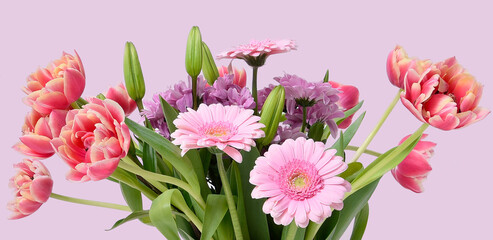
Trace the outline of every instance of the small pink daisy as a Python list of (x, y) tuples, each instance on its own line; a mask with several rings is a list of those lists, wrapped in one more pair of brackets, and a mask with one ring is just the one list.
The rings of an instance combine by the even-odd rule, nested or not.
[(288, 225), (294, 220), (298, 227), (306, 228), (310, 220), (317, 223), (321, 223), (331, 215), (332, 209), (342, 210), (344, 196), (351, 188), (350, 183), (337, 175), (347, 170), (347, 164), (343, 162), (341, 157), (335, 156), (336, 150), (332, 149), (326, 151), (323, 143), (301, 137), (295, 140), (288, 139), (281, 145), (271, 145), (265, 155), (256, 160), (254, 169), (250, 173), (250, 183), (257, 186), (252, 191), (252, 199), (267, 198), (263, 206), (264, 213), (271, 214), (276, 224)]
[(264, 137), (264, 132), (260, 129), (266, 126), (259, 122), (260, 117), (253, 115), (253, 110), (248, 109), (244, 109), (238, 106), (224, 106), (220, 104), (210, 104), (212, 105), (201, 104), (197, 111), (188, 108), (188, 112), (180, 113), (177, 118), (173, 122), (178, 129), (170, 135), (175, 139), (172, 143), (181, 147), (183, 156), (189, 149), (194, 149), (208, 147), (216, 147), (221, 150), (240, 164), (242, 161), (242, 157), (238, 149), (247, 151), (251, 151), (251, 146), (255, 146), (255, 139)]
[(240, 45), (229, 51), (223, 52), (216, 57), (219, 59), (228, 58), (233, 59), (238, 58), (243, 59), (251, 66), (261, 66), (265, 63), (265, 59), (270, 55), (275, 54), (288, 52), (292, 50), (296, 50), (296, 43), (292, 40), (279, 40), (275, 41), (268, 39), (261, 41), (252, 40), (249, 44)]

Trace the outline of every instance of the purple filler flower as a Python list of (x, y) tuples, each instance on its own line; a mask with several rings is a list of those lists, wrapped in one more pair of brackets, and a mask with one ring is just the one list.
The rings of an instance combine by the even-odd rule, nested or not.
[(208, 105), (218, 103), (220, 103), (225, 106), (233, 105), (237, 105), (242, 107), (246, 109), (252, 109), (256, 106), (253, 98), (250, 92), (247, 88), (242, 88), (238, 85), (234, 84), (234, 75), (227, 74), (223, 77), (219, 77), (214, 83), (212, 87), (207, 88), (204, 93), (203, 102)]
[(298, 105), (308, 107), (313, 105), (320, 100), (325, 104), (327, 104), (331, 102), (335, 103), (339, 100), (339, 96), (337, 94), (340, 92), (334, 88), (328, 83), (320, 82), (316, 83), (308, 82), (306, 80), (295, 75), (286, 74), (282, 77), (273, 78), (277, 81), (285, 88), (286, 92), (286, 100), (295, 100)]
[[(338, 130), (337, 124), (335, 123), (334, 118), (344, 117), (344, 113), (340, 110), (336, 102), (330, 102), (326, 104), (321, 100), (310, 107), (307, 107), (307, 122), (310, 126), (318, 122), (322, 122), (328, 125), (332, 136), (335, 137), (337, 136)], [(300, 127), (302, 125), (303, 115), (302, 108), (298, 106), (294, 100), (288, 100), (286, 104), (287, 111), (286, 116), (287, 120), (283, 123), (290, 125), (294, 128)]]

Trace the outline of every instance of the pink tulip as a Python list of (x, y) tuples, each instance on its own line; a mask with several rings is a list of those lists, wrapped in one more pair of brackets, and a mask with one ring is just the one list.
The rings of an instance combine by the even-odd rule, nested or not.
[(15, 199), (8, 203), (8, 209), (13, 212), (9, 219), (19, 219), (32, 214), (44, 203), (48, 200), (52, 191), (53, 181), (48, 170), (46, 168), (40, 161), (25, 159), (22, 162), (14, 165), (18, 170), (15, 176), (10, 179), (9, 186), (15, 190)]
[(48, 116), (44, 117), (39, 113), (33, 110), (26, 116), (24, 125), (22, 128), (23, 134), (20, 138), (20, 142), (13, 146), (14, 149), (28, 156), (44, 159), (53, 155), (55, 151), (51, 144), (51, 140), (59, 135), (62, 127), (65, 125), (65, 118), (67, 114), (67, 110), (53, 110)]
[(483, 85), (477, 82), (473, 76), (467, 72), (462, 66), (458, 64), (457, 60), (453, 57), (441, 62), (431, 65), (424, 70), (417, 68), (410, 68), (407, 72), (404, 81), (404, 92), (401, 93), (401, 101), (420, 121), (428, 123), (433, 126), (443, 130), (449, 130), (464, 127), (485, 118), (491, 111), (477, 106), (482, 95)]
[[(428, 174), (432, 169), (429, 163), (429, 160), (433, 154), (434, 150), (433, 149), (437, 144), (429, 141), (422, 141), (422, 139), (426, 138), (428, 134), (423, 134), (421, 139), (410, 153), (397, 167), (391, 170), (391, 172), (394, 177), (403, 187), (408, 189), (417, 193), (423, 192), (422, 182), (426, 179)], [(399, 144), (401, 144), (411, 135), (409, 135), (401, 140)]]
[(62, 129), (59, 137), (51, 141), (60, 157), (72, 168), (67, 175), (67, 179), (82, 182), (91, 180), (96, 181), (109, 177), (117, 167), (120, 159), (126, 156), (130, 145), (131, 139), (130, 133), (127, 126), (124, 122), (125, 116), (124, 112), (120, 105), (111, 99), (102, 100), (95, 98), (89, 98), (89, 103), (83, 106), (83, 109), (76, 109), (68, 112), (66, 120), (67, 124)]
[(432, 65), (431, 60), (421, 60), (414, 58), (409, 58), (407, 54), (404, 49), (400, 46), (396, 46), (394, 50), (389, 53), (387, 60), (387, 74), (389, 79), (392, 84), (404, 90), (404, 84), (407, 71), (412, 68), (419, 72), (423, 72), (426, 69)]
[[(355, 87), (351, 85), (344, 85), (336, 82), (330, 81), (329, 82), (333, 88), (335, 88), (340, 91), (339, 95), (338, 93), (339, 99), (336, 103), (341, 109), (344, 112), (352, 108), (358, 104), (359, 100), (359, 90)], [(352, 114), (338, 125), (339, 128), (344, 129), (348, 127), (351, 124), (354, 114)]]
[(82, 63), (76, 51), (75, 53), (75, 57), (64, 52), (61, 58), (50, 63), (47, 68), (40, 68), (34, 73), (29, 76), (27, 82), (27, 86), (22, 90), (28, 95), (24, 100), (25, 103), (44, 116), (49, 115), (52, 110), (55, 109), (66, 110), (72, 102), (76, 101), (81, 95), (85, 86), (85, 75)]
[(116, 87), (111, 87), (106, 94), (105, 97), (112, 100), (116, 102), (121, 106), (124, 111), (126, 116), (130, 115), (137, 107), (137, 106), (134, 100), (130, 98), (126, 89), (122, 82)]
[[(246, 86), (246, 72), (244, 68), (243, 68), (240, 70), (236, 68), (233, 68), (233, 72), (234, 76), (233, 83), (243, 88)], [(222, 66), (218, 68), (218, 70), (220, 77), (224, 77), (225, 74), (229, 74), (228, 67), (224, 66)]]

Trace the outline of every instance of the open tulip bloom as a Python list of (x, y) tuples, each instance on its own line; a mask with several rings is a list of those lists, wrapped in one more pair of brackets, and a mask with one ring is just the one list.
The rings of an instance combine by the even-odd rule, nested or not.
[[(245, 69), (234, 68), (232, 60), (227, 66), (217, 66), (211, 52), (202, 40), (198, 27), (193, 27), (188, 38), (185, 65), (188, 75), (170, 88), (145, 97), (145, 83), (135, 45), (127, 41), (124, 54), (124, 84), (104, 89), (96, 96), (82, 96), (86, 82), (82, 61), (78, 54), (63, 53), (62, 57), (29, 75), (23, 89), (27, 96), (23, 100), (28, 107), (19, 142), (12, 147), (29, 158), (14, 165), (18, 172), (9, 181), (15, 195), (7, 207), (12, 212), (10, 219), (23, 218), (32, 214), (51, 198), (92, 206), (111, 208), (129, 212), (125, 219), (108, 219), (116, 222), (111, 229), (137, 219), (156, 228), (167, 239), (213, 239), (218, 240), (241, 239), (339, 239), (347, 229), (352, 219), (356, 218), (351, 239), (362, 239), (368, 220), (368, 202), (383, 175), (389, 171), (400, 185), (416, 193), (422, 192), (424, 182), (432, 169), (430, 162), (437, 143), (425, 140), (424, 132), (429, 125), (445, 131), (462, 128), (485, 118), (491, 111), (478, 106), (484, 87), (452, 57), (438, 63), (409, 57), (400, 45), (390, 52), (386, 65), (389, 81), (400, 90), (362, 146), (349, 145), (366, 115), (356, 113), (362, 106), (358, 88), (343, 81), (329, 81), (327, 74), (319, 79), (309, 80), (302, 78), (303, 73), (281, 73), (265, 88), (257, 90), (257, 72), (272, 54), (280, 55), (298, 49), (293, 40), (274, 40), (254, 41), (217, 55), (219, 59), (238, 59), (246, 61), (254, 70), (250, 77)], [(54, 183), (43, 161), (53, 161), (67, 166), (66, 180), (81, 182), (110, 180), (119, 184), (127, 205), (85, 200), (52, 193)], [(423, 125), (382, 154), (367, 148), (399, 100)], [(143, 197), (153, 202), (148, 210), (135, 203), (142, 202)], [(365, 167), (358, 161), (362, 155), (373, 161)], [(128, 118), (137, 108), (140, 115), (135, 121)], [(428, 137), (436, 142), (439, 136)], [(250, 80), (252, 88), (247, 87)]]

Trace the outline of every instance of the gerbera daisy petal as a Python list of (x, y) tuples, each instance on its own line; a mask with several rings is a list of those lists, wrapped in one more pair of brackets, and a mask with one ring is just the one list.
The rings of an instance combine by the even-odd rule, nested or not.
[(346, 169), (347, 165), (331, 150), (325, 151), (324, 144), (301, 137), (295, 140), (288, 139), (281, 145), (271, 145), (267, 152), (255, 162), (255, 166), (250, 174), (250, 183), (256, 186), (251, 196), (255, 198), (268, 198), (264, 204), (263, 211), (271, 215), (276, 224), (288, 225), (294, 220), (296, 225), (300, 227), (306, 227), (310, 220), (319, 223), (331, 215), (331, 207), (337, 209), (343, 208), (342, 201), (346, 192), (350, 191), (350, 183), (336, 175)]
[(177, 118), (173, 122), (178, 129), (171, 134), (174, 144), (179, 145), (182, 150), (182, 155), (190, 149), (208, 147), (216, 147), (221, 150), (237, 162), (241, 163), (242, 159), (241, 153), (236, 149), (250, 151), (252, 146), (255, 146), (255, 141), (253, 140), (264, 136), (264, 132), (260, 129), (265, 125), (258, 123), (259, 118), (253, 115), (253, 111), (237, 106), (224, 106), (221, 104), (210, 104), (212, 105), (201, 104), (197, 110), (189, 109), (184, 113), (180, 113)]

